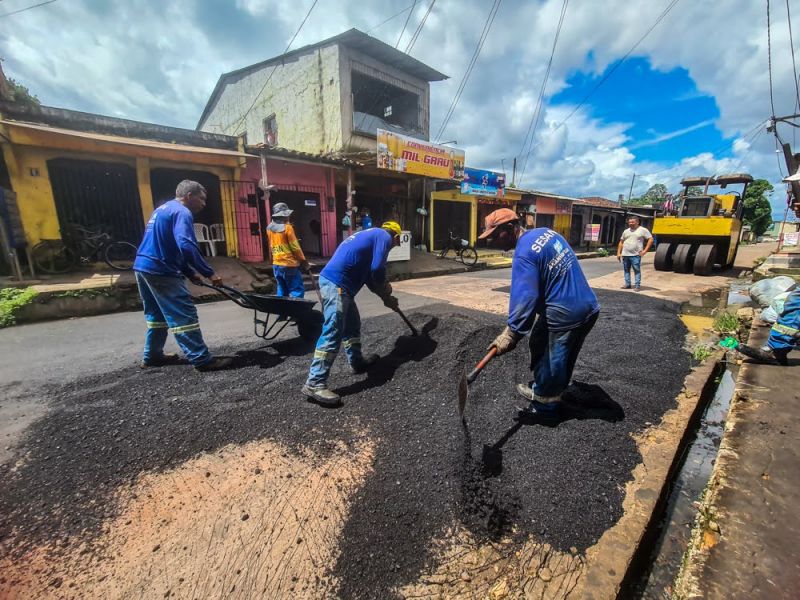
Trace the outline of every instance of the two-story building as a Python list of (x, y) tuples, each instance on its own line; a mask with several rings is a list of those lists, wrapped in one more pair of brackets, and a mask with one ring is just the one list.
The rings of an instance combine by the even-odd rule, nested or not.
[[(325, 224), (336, 221), (339, 240), (343, 234), (342, 217), (352, 204), (369, 209), (375, 222), (393, 217), (406, 229), (422, 229), (416, 209), (424, 204), (426, 190), (419, 177), (378, 169), (376, 164), (377, 130), (382, 129), (428, 141), (430, 125), (430, 82), (447, 79), (445, 75), (391, 46), (356, 29), (281, 55), (222, 75), (216, 85), (198, 122), (197, 129), (204, 132), (245, 136), (247, 145), (262, 144), (266, 147), (291, 150), (311, 156), (358, 160), (364, 167), (337, 170), (334, 183), (336, 201), (321, 203), (320, 215), (304, 215)], [(280, 180), (281, 174), (272, 170), (273, 175)], [(325, 214), (329, 207), (336, 212)]]

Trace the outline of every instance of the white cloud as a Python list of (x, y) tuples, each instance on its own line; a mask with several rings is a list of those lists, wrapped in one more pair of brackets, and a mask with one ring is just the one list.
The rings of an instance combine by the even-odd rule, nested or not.
[[(193, 128), (219, 74), (281, 53), (314, 0), (130, 0), (122, 4), (93, 0), (69, 0), (27, 11), (4, 20), (0, 41), (8, 75), (19, 79), (47, 104)], [(627, 193), (632, 172), (638, 172), (635, 194), (655, 182), (678, 182), (683, 174), (739, 168), (780, 183), (773, 141), (768, 134), (742, 137), (770, 114), (764, 5), (756, 2), (679, 3), (637, 48), (633, 56), (647, 58), (655, 69), (685, 68), (697, 86), (695, 94), (713, 97), (721, 114), (714, 123), (726, 137), (732, 157), (719, 158), (687, 148), (686, 156), (672, 165), (639, 160), (635, 150), (682, 133), (673, 132), (638, 142), (629, 136), (630, 124), (591, 117), (591, 99), (562, 128), (555, 127), (572, 107), (544, 105), (524, 183), (574, 195)], [(470, 165), (511, 170), (512, 157), (519, 156), (545, 70), (562, 1), (505, 0), (445, 135), (467, 150)], [(599, 74), (625, 54), (661, 14), (667, 2), (610, 0), (570, 4), (554, 59), (546, 100), (563, 87), (575, 72)], [(449, 81), (431, 84), (431, 130), (435, 133), (457, 88), (489, 11), (490, 3), (479, 0), (438, 0), (411, 54), (452, 77)], [(354, 27), (367, 31), (410, 4), (409, 0), (386, 0), (380, 3), (320, 0), (292, 47), (311, 43)], [(785, 13), (773, 2), (773, 72), (776, 113), (793, 113), (795, 97)], [(394, 46), (406, 18), (406, 12), (375, 30), (374, 35)], [(405, 46), (428, 8), (428, 0), (418, 2), (400, 46)], [(604, 84), (624, 97), (624, 82), (613, 77)], [(683, 97), (675, 97), (675, 110), (682, 110)], [(787, 126), (778, 130), (787, 137), (793, 134)]]

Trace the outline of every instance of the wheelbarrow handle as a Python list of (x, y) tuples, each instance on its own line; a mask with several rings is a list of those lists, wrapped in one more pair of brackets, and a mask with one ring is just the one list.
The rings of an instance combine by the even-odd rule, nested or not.
[(244, 308), (253, 309), (255, 308), (246, 295), (238, 289), (224, 285), (214, 285), (206, 283), (202, 281), (193, 281), (194, 284), (214, 290), (221, 293), (234, 302)]
[(476, 379), (478, 375), (485, 367), (497, 354), (497, 348), (493, 347), (476, 366), (474, 370), (468, 374), (467, 379), (467, 383), (472, 383)]

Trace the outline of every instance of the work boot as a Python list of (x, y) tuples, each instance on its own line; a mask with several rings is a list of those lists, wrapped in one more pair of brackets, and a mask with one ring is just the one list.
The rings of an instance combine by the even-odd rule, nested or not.
[(619, 289), (631, 289), (631, 286), (629, 285), (624, 285)]
[(231, 365), (233, 361), (233, 359), (229, 357), (215, 357), (203, 364), (195, 366), (196, 370), (201, 372), (216, 371), (225, 369)]
[(341, 400), (339, 395), (324, 386), (314, 387), (305, 384), (302, 388), (302, 392), (306, 397), (309, 402), (315, 403), (321, 406), (330, 408), (341, 406)]
[(639, 285), (637, 285), (634, 287), (634, 291), (636, 292), (640, 292), (640, 288), (641, 289)]
[(377, 354), (372, 354), (364, 357), (363, 356), (361, 361), (350, 365), (351, 371), (355, 374), (360, 374), (364, 373), (369, 370), (371, 366), (375, 364), (380, 358)]
[(750, 358), (754, 361), (761, 364), (773, 364), (777, 363), (783, 366), (788, 366), (788, 349), (773, 349), (767, 346), (761, 348), (757, 348), (742, 344), (736, 349), (741, 353)]
[(530, 386), (526, 384), (521, 383), (516, 385), (516, 391), (528, 401), (533, 401), (533, 392)]
[(146, 368), (168, 366), (183, 364), (185, 361), (177, 353), (168, 353), (142, 360), (140, 364), (140, 368)]

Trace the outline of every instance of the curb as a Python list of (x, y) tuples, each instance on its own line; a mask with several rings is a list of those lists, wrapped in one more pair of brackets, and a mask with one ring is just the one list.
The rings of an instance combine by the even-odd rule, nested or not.
[(670, 492), (670, 484), (679, 466), (694, 424), (700, 419), (703, 410), (714, 391), (714, 378), (721, 368), (723, 352), (718, 350), (714, 356), (692, 370), (685, 378), (683, 391), (677, 396), (677, 406), (666, 413), (659, 424), (643, 432), (639, 438), (647, 441), (638, 444), (643, 460), (633, 471), (633, 480), (627, 484), (622, 518), (610, 529), (605, 532), (596, 545), (587, 551), (585, 571), (574, 592), (575, 597), (602, 600), (624, 596), (623, 588), (640, 574), (641, 568), (649, 558), (652, 543), (658, 534), (657, 526)]

